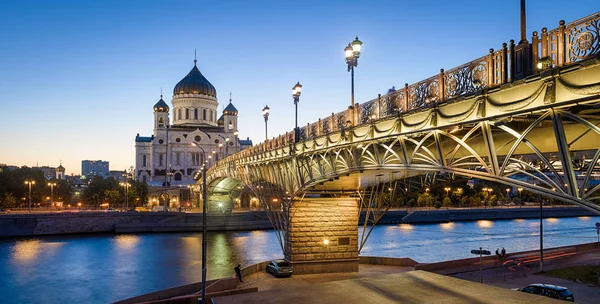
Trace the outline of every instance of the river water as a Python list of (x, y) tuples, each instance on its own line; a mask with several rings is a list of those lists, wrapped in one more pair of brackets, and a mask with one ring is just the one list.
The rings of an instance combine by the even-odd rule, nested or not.
[[(201, 281), (201, 233), (174, 233), (167, 234), (52, 236), (14, 239), (0, 239), (0, 303), (106, 303), (166, 288)], [(419, 262), (432, 262), (472, 257), (470, 250), (482, 247), (493, 252), (498, 248), (506, 247), (507, 253), (539, 249), (539, 220), (516, 220), (458, 222), (409, 225), (405, 224), (376, 226), (361, 253), (366, 256), (409, 257)], [(236, 264), (246, 265), (282, 257), (274, 231), (258, 231), (209, 233), (208, 238), (207, 279), (213, 279), (231, 275)], [(544, 248), (596, 242), (595, 222), (600, 222), (600, 217), (544, 218)]]

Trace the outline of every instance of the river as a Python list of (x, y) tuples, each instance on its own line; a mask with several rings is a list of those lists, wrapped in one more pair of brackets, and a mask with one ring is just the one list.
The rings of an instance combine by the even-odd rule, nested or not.
[[(0, 239), (0, 303), (106, 303), (166, 288), (201, 281), (201, 233), (174, 233), (167, 234), (108, 235), (79, 235)], [(507, 253), (539, 249), (539, 220), (513, 220), (458, 222), (409, 225), (405, 224), (376, 226), (360, 255), (369, 256), (409, 257), (419, 262), (432, 262), (472, 257), (470, 250), (482, 247), (493, 252), (498, 248), (506, 247)], [(209, 233), (208, 238), (207, 279), (218, 278), (231, 275), (236, 264), (246, 265), (283, 257), (273, 230), (254, 231)], [(544, 247), (549, 248), (597, 241), (595, 223), (600, 221), (600, 217), (579, 217), (575, 218), (544, 218)]]

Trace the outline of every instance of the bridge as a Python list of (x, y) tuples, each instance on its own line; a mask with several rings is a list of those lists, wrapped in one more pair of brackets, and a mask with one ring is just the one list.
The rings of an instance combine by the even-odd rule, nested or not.
[[(239, 196), (244, 188), (249, 189), (266, 209), (275, 227), (285, 258), (294, 263), (295, 272), (358, 271), (358, 254), (370, 232), (366, 224), (374, 224), (388, 208), (391, 202), (414, 192), (423, 192), (426, 187), (461, 177), (493, 181), (600, 212), (600, 99), (600, 12), (567, 24), (562, 20), (555, 29), (532, 33), (530, 43), (523, 35), (518, 45), (513, 41), (474, 60), (449, 70), (442, 70), (432, 77), (349, 108), (302, 127), (297, 138), (289, 132), (221, 160), (208, 170), (206, 177), (210, 199), (230, 201)], [(360, 238), (356, 223), (361, 213), (368, 218)]]

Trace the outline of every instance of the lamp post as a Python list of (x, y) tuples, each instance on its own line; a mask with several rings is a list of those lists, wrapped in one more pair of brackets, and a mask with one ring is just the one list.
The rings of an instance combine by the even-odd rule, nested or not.
[(297, 83), (292, 89), (294, 105), (295, 105), (295, 122), (294, 137), (294, 141), (296, 144), (299, 140), (298, 118), (298, 107), (299, 99), (301, 94), (302, 86), (298, 81)]
[(358, 39), (358, 36), (356, 36), (355, 40), (348, 44), (346, 48), (344, 49), (348, 72), (351, 72), (351, 106), (353, 110), (355, 105), (354, 98), (354, 69), (358, 64), (358, 59), (361, 53), (360, 51), (363, 43)]
[(28, 209), (28, 213), (31, 213), (31, 207), (32, 185), (36, 184), (34, 180), (27, 180), (26, 179), (25, 184), (29, 186), (29, 194)]
[(449, 194), (449, 191), (452, 189), (449, 187), (445, 187), (444, 190), (446, 191), (446, 195), (448, 198)]
[(119, 184), (125, 188), (125, 202), (124, 200), (125, 208), (126, 212), (128, 209), (128, 190), (129, 184), (126, 178), (126, 181)]
[(51, 187), (51, 204), (54, 205), (54, 197), (53, 190), (54, 186), (58, 185), (54, 182), (49, 182), (47, 185)]
[(267, 106), (269, 105), (265, 105), (265, 106), (262, 110), (263, 115), (265, 123), (265, 140), (269, 139), (268, 138), (267, 125), (268, 118), (269, 116), (269, 112), (270, 108)]
[(169, 182), (168, 178), (170, 169), (171, 169), (169, 165), (169, 155), (168, 144), (169, 136), (168, 138), (169, 125), (167, 122), (165, 125), (166, 136), (165, 145), (165, 171), (164, 192), (164, 196), (163, 198), (165, 202), (164, 209), (165, 212), (169, 211), (168, 210), (168, 206), (169, 202), (168, 193)]
[(228, 157), (229, 156), (228, 151), (229, 143), (230, 139), (228, 138), (226, 138), (225, 141), (225, 157)]
[[(206, 226), (207, 222), (206, 218), (207, 210), (207, 198), (206, 175), (207, 165), (203, 163), (202, 168), (202, 194), (203, 204), (202, 208), (203, 212), (202, 220), (203, 218), (202, 239), (202, 289), (201, 291), (202, 303), (206, 304), (206, 258), (207, 243), (206, 240)], [(196, 144), (197, 143), (192, 143), (192, 145), (197, 147), (202, 150), (203, 154), (205, 154), (204, 149)]]
[(521, 206), (523, 205), (521, 192), (522, 192), (523, 188), (517, 188), (517, 189), (519, 193), (519, 207), (523, 207)]
[(223, 156), (222, 150), (223, 146), (223, 143), (219, 143), (218, 148), (219, 146), (219, 159), (225, 158)]

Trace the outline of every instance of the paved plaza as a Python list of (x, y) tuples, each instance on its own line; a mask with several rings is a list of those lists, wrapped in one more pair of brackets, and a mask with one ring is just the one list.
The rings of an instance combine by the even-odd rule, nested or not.
[[(534, 283), (548, 283), (567, 287), (573, 292), (577, 303), (591, 304), (600, 303), (600, 287), (536, 274), (537, 269), (536, 265), (522, 272), (506, 272), (489, 264), (483, 272), (484, 284), (479, 283), (480, 273), (476, 267), (449, 269), (442, 271), (445, 275), (422, 271), (414, 271), (413, 267), (388, 266), (361, 264), (359, 272), (353, 273), (339, 273), (295, 275), (289, 278), (276, 278), (266, 273), (256, 273), (244, 278), (244, 282), (238, 283), (238, 288), (258, 287), (259, 292), (233, 296), (214, 298), (214, 304), (247, 303), (343, 303), (347, 304), (354, 303), (561, 303), (549, 298), (512, 291), (511, 288), (521, 287)], [(578, 265), (600, 266), (600, 250), (591, 250), (565, 259), (546, 261), (545, 270)]]

